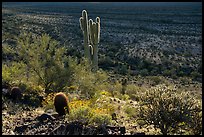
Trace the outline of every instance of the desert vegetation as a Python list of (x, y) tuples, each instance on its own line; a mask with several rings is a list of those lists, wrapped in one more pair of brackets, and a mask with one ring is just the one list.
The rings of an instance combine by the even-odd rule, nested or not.
[[(40, 6), (32, 5), (26, 5), (12, 6), (8, 4), (3, 4), (2, 11), (2, 133), (15, 135), (97, 135), (202, 135), (202, 76), (201, 47), (202, 43), (201, 30), (201, 18), (199, 8), (194, 8), (184, 7), (184, 16), (177, 14), (172, 11), (172, 7), (161, 7), (160, 10), (169, 9), (169, 16), (156, 13), (151, 14), (142, 7), (135, 11), (131, 11), (135, 7), (123, 8), (115, 5), (111, 12), (108, 5), (92, 7), (91, 4), (85, 4), (83, 8), (70, 3), (74, 8), (59, 7), (51, 5), (44, 5)], [(97, 7), (100, 11), (95, 11)], [(177, 11), (182, 9), (173, 9)], [(85, 6), (88, 10), (84, 10)]]

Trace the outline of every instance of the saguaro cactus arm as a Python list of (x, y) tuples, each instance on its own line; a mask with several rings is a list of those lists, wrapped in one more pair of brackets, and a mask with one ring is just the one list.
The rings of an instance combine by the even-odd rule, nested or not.
[(96, 35), (97, 33), (97, 40), (98, 38), (97, 43), (98, 44), (100, 40), (100, 18), (98, 16), (96, 19), (97, 30)]

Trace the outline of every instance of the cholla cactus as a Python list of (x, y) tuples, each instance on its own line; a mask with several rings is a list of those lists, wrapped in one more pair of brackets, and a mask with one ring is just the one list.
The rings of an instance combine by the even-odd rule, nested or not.
[(84, 36), (84, 43), (85, 57), (92, 63), (94, 70), (97, 70), (98, 68), (98, 44), (100, 40), (100, 18), (98, 17), (96, 18), (96, 22), (94, 22), (91, 18), (88, 22), (88, 16), (86, 11), (84, 9), (82, 12), (82, 17), (80, 17), (80, 26), (83, 32)]

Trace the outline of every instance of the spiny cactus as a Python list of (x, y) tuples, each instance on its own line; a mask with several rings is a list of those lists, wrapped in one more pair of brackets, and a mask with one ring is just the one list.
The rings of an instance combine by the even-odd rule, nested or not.
[(98, 17), (96, 18), (96, 22), (94, 22), (91, 18), (88, 22), (88, 18), (87, 13), (84, 9), (82, 12), (82, 17), (80, 17), (80, 25), (84, 35), (84, 41), (85, 57), (88, 58), (89, 62), (90, 60), (93, 66), (93, 69), (96, 70), (98, 69), (98, 44), (100, 40), (100, 18)]
[(89, 22), (90, 36), (90, 41), (92, 45), (93, 49), (93, 55), (92, 53), (93, 59), (92, 61), (94, 69), (97, 70), (98, 68), (98, 44), (100, 40), (100, 19), (98, 16), (96, 19), (96, 22), (93, 22), (90, 18)]
[(89, 44), (89, 30), (88, 25), (89, 27), (88, 22), (88, 16), (86, 10), (83, 10), (82, 13), (82, 17), (80, 17), (79, 22), (80, 20), (80, 25), (82, 32), (83, 30), (84, 40), (84, 50), (85, 52), (84, 51), (85, 59), (86, 57), (89, 61), (90, 59)]
[(22, 94), (22, 90), (18, 87), (12, 87), (11, 91), (10, 95), (11, 93), (11, 98), (14, 100), (20, 100), (21, 99), (23, 95)]
[(56, 111), (59, 115), (59, 116), (64, 115), (66, 115), (66, 107), (67, 109), (67, 113), (69, 114), (68, 99), (68, 98), (65, 94), (60, 92), (61, 93), (57, 93), (55, 96), (54, 100), (54, 104)]
[(127, 85), (127, 78), (123, 78), (122, 81), (122, 94), (125, 94), (125, 92)]

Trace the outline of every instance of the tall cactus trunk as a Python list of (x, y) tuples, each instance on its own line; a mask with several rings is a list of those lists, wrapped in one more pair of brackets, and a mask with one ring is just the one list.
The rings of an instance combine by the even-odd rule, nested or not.
[(94, 71), (98, 70), (98, 44), (97, 44), (95, 45), (94, 46), (93, 59), (93, 66), (94, 70), (93, 68)]
[(91, 57), (89, 49), (88, 45), (89, 47), (89, 45), (87, 37), (84, 36), (84, 55), (86, 59), (88, 59), (89, 62), (91, 62)]
[(91, 60), (91, 58), (89, 50), (89, 30), (88, 25), (89, 27), (88, 22), (88, 16), (86, 11), (84, 9), (82, 12), (82, 17), (80, 19), (80, 25), (83, 32), (84, 38), (84, 54), (85, 58), (87, 58), (90, 62)]
[(98, 45), (100, 38), (100, 18), (98, 17), (96, 18), (96, 22), (94, 22), (91, 18), (88, 22), (88, 16), (86, 11), (84, 9), (82, 12), (82, 17), (80, 17), (80, 25), (84, 35), (84, 42), (85, 58), (88, 58), (89, 61), (92, 66), (94, 71), (97, 71), (98, 69)]

